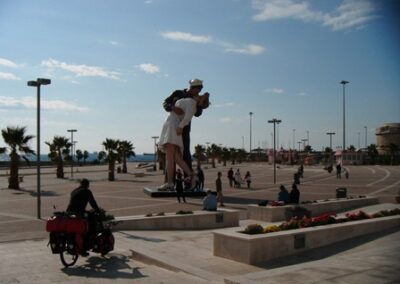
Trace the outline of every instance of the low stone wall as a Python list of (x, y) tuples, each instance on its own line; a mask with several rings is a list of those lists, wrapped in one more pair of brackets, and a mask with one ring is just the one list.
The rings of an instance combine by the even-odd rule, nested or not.
[(216, 211), (194, 211), (193, 214), (177, 215), (174, 213), (168, 213), (164, 216), (160, 216), (144, 217), (143, 215), (139, 216), (134, 216), (116, 217), (117, 224), (113, 228), (113, 230), (197, 230), (221, 228), (234, 227), (239, 227), (239, 210), (223, 209)]
[[(340, 212), (345, 210), (357, 208), (380, 203), (377, 197), (366, 197), (364, 198), (342, 199), (334, 199), (327, 201), (305, 204), (297, 204), (311, 211), (311, 216), (317, 216), (329, 212)], [(248, 218), (254, 220), (264, 221), (269, 222), (276, 222), (285, 220), (286, 211), (296, 206), (297, 205), (273, 206), (268, 206), (248, 205)]]
[(291, 230), (265, 234), (249, 235), (238, 232), (237, 228), (232, 228), (220, 230), (214, 232), (214, 255), (249, 264), (254, 264), (265, 261), (332, 244), (341, 241), (359, 236), (382, 231), (391, 228), (400, 226), (400, 215), (387, 217), (376, 218), (337, 224)]

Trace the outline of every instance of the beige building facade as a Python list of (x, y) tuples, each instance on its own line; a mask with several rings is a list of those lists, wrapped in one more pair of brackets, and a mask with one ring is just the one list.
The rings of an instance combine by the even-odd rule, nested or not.
[(376, 142), (379, 154), (387, 154), (388, 152), (388, 147), (391, 143), (396, 144), (400, 149), (400, 123), (385, 123), (380, 126), (380, 127), (376, 129)]

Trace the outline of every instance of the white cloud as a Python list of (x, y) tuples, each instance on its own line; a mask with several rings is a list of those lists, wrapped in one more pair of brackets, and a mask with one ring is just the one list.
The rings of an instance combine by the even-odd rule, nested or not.
[(201, 35), (194, 35), (190, 33), (181, 32), (177, 31), (171, 31), (167, 32), (162, 32), (161, 35), (165, 38), (178, 41), (182, 41), (198, 43), (210, 43), (212, 42), (212, 38), (211, 36)]
[(69, 64), (52, 59), (42, 61), (41, 65), (50, 69), (59, 69), (73, 73), (77, 76), (92, 77), (101, 77), (116, 80), (120, 80), (117, 72), (108, 71), (102, 67), (95, 66), (91, 66), (80, 64), (82, 65)]
[(0, 58), (0, 65), (8, 67), (17, 68), (19, 65), (15, 63), (14, 62), (4, 58)]
[(20, 78), (15, 75), (11, 73), (0, 72), (0, 81), (1, 79), (6, 80), (21, 80), (21, 78)]
[[(0, 107), (9, 108), (16, 108), (20, 107), (30, 109), (36, 109), (37, 105), (36, 98), (32, 97), (27, 97), (19, 98), (0, 96)], [(81, 107), (74, 104), (59, 100), (41, 100), (41, 109), (48, 110), (76, 111), (85, 111), (90, 110), (85, 107)]]
[(373, 4), (367, 0), (362, 1), (352, 0), (344, 0), (340, 6), (334, 11), (330, 13), (324, 13), (320, 11), (312, 10), (309, 3), (305, 1), (300, 3), (292, 0), (252, 0), (252, 7), (259, 12), (252, 17), (256, 21), (263, 21), (285, 19), (293, 19), (308, 22), (312, 21), (320, 23), (324, 26), (329, 26), (333, 31), (344, 30), (348, 30), (354, 28), (358, 28), (367, 22), (377, 17), (377, 16), (373, 14), (375, 10)]
[(232, 118), (228, 117), (224, 117), (220, 119), (220, 122), (225, 123), (231, 123), (232, 122)]
[(160, 72), (160, 68), (157, 66), (153, 64), (149, 63), (143, 63), (136, 66), (136, 67), (141, 70), (147, 73), (153, 74), (158, 73)]
[(265, 50), (265, 48), (259, 45), (253, 44), (248, 44), (241, 47), (237, 47), (230, 45), (225, 47), (225, 51), (230, 52), (245, 54), (254, 55), (258, 55), (264, 52)]
[(110, 41), (109, 43), (112, 45), (116, 46), (119, 45), (119, 42), (115, 41)]
[(284, 90), (280, 88), (273, 88), (271, 89), (266, 89), (265, 91), (269, 93), (279, 94), (283, 94), (284, 92)]
[(216, 108), (221, 107), (231, 107), (235, 106), (235, 103), (231, 102), (226, 102), (228, 103), (218, 104), (213, 105), (213, 107), (218, 107)]

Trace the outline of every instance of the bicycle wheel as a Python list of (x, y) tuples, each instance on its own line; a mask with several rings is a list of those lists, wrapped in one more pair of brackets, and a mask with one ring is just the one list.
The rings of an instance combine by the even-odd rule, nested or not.
[(73, 265), (77, 262), (79, 255), (77, 252), (71, 252), (69, 248), (68, 247), (68, 242), (65, 242), (63, 245), (62, 249), (60, 252), (60, 259), (62, 263), (65, 267), (68, 267)]

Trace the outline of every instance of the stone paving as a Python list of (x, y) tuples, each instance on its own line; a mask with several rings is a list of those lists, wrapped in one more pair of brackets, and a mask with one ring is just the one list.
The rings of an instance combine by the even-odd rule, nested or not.
[[(367, 238), (360, 244), (348, 247), (342, 251), (314, 261), (309, 261), (306, 256), (300, 256), (298, 264), (293, 265), (286, 259), (281, 267), (268, 267), (268, 273), (288, 274), (292, 276), (265, 279), (257, 276), (266, 271), (264, 267), (243, 267), (234, 262), (227, 264), (225, 259), (219, 258), (220, 266), (186, 262), (187, 267), (201, 267), (202, 277), (196, 273), (192, 274), (179, 270), (163, 269), (152, 263), (151, 258), (131, 259), (131, 250), (135, 251), (136, 242), (146, 237), (146, 231), (136, 232), (129, 231), (117, 233), (116, 249), (109, 257), (114, 261), (106, 262), (94, 255), (87, 259), (80, 259), (74, 268), (62, 269), (57, 255), (52, 255), (47, 247), (47, 234), (44, 229), (45, 220), (55, 209), (64, 210), (68, 202), (70, 191), (77, 186), (77, 179), (85, 177), (92, 181), (91, 187), (100, 206), (116, 216), (139, 215), (162, 212), (175, 212), (179, 210), (201, 210), (201, 198), (188, 198), (188, 204), (178, 203), (175, 198), (152, 198), (143, 193), (143, 186), (156, 186), (161, 184), (163, 177), (161, 172), (148, 172), (144, 169), (136, 169), (133, 163), (128, 168), (129, 174), (116, 174), (117, 181), (107, 182), (107, 168), (103, 166), (91, 166), (75, 168), (73, 180), (69, 175), (69, 168), (65, 168), (66, 178), (61, 180), (55, 178), (55, 168), (42, 168), (42, 220), (36, 219), (36, 182), (35, 169), (21, 169), (20, 173), (25, 177), (20, 191), (7, 189), (6, 169), (0, 169), (0, 283), (85, 283), (108, 283), (111, 279), (119, 283), (160, 283), (208, 283), (212, 280), (218, 283), (275, 283), (276, 279), (281, 279), (280, 283), (293, 283), (294, 275), (302, 266), (302, 258), (307, 269), (322, 267), (331, 262), (345, 263), (344, 259), (350, 261), (354, 258), (363, 259), (360, 247), (373, 259), (384, 259), (390, 266), (380, 267), (378, 261), (370, 263), (370, 272), (364, 274), (351, 269), (347, 278), (330, 278), (318, 272), (308, 275), (329, 283), (359, 283), (354, 279), (362, 277), (364, 283), (390, 283), (393, 279), (398, 280), (392, 272), (399, 267), (390, 261), (399, 256), (399, 246), (392, 241), (399, 237), (399, 231), (373, 238)], [(381, 202), (393, 203), (400, 187), (400, 167), (380, 166), (349, 166), (350, 178), (337, 180), (334, 173), (329, 174), (319, 166), (307, 166), (300, 186), (301, 200), (310, 200), (331, 198), (335, 196), (335, 188), (346, 187), (349, 195), (365, 195), (370, 194), (378, 196)], [(281, 166), (277, 170), (277, 185), (273, 184), (273, 167), (264, 163), (242, 164), (232, 165), (235, 171), (238, 167), (243, 174), (249, 170), (253, 178), (252, 188), (231, 189), (225, 176), (230, 166), (224, 167), (218, 164), (215, 170), (204, 164), (207, 188), (213, 188), (217, 171), (223, 172), (223, 190), (227, 207), (241, 209), (241, 219), (247, 219), (245, 205), (265, 199), (276, 199), (279, 185), (284, 184), (289, 188), (297, 167)], [(184, 239), (182, 248), (177, 245), (176, 250), (182, 250), (189, 256), (194, 245), (204, 249), (197, 252), (201, 254), (206, 252), (205, 247), (213, 247), (208, 231), (165, 232), (153, 232), (147, 231), (147, 235), (161, 240), (167, 238)], [(390, 275), (381, 282), (377, 282), (375, 276), (386, 273)], [(233, 270), (249, 276), (242, 280)], [(314, 283), (310, 279), (301, 283)], [(374, 268), (379, 270), (374, 277)], [(386, 252), (393, 251), (392, 257)], [(141, 178), (136, 173), (145, 174)]]

